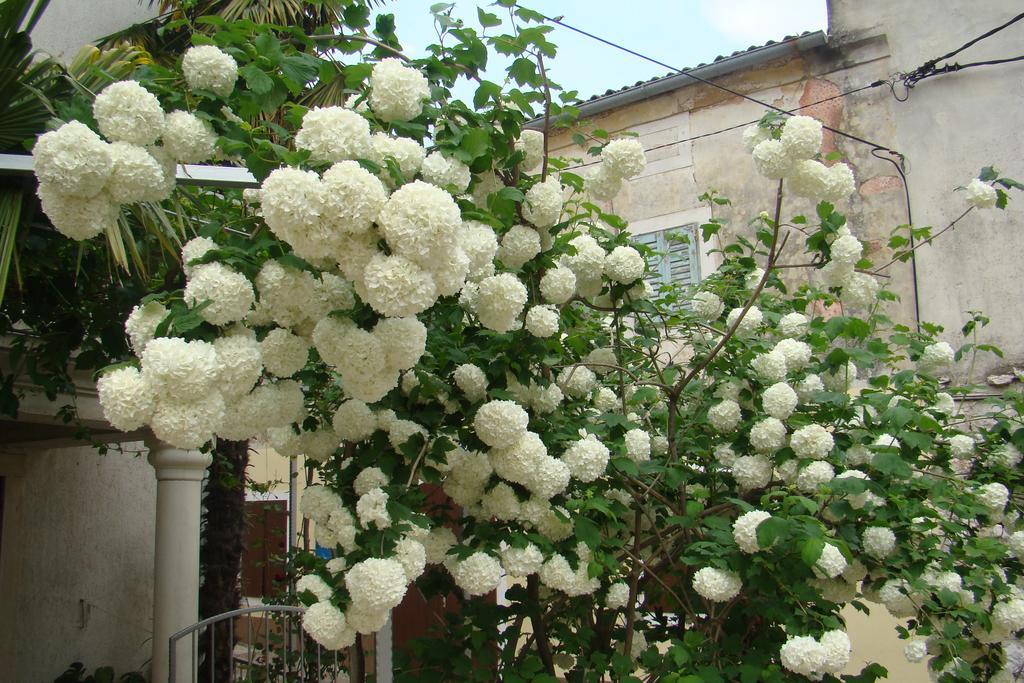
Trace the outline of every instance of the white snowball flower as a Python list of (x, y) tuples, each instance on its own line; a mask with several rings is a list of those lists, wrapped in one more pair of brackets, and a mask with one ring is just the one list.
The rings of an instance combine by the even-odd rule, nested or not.
[(487, 445), (496, 448), (504, 448), (512, 446), (526, 433), (529, 416), (519, 405), (514, 402), (505, 400), (497, 400), (486, 403), (479, 408), (473, 420), (474, 430), (479, 438)]
[(329, 602), (322, 601), (309, 606), (303, 614), (302, 621), (303, 630), (315, 641), (326, 649), (334, 651), (349, 647), (355, 643), (355, 632), (348, 623), (343, 613), (335, 606)]
[(517, 269), (541, 253), (541, 243), (540, 236), (536, 230), (524, 225), (514, 225), (503, 235), (500, 244), (496, 257), (508, 268)]
[(554, 226), (558, 221), (562, 208), (562, 191), (560, 181), (553, 176), (542, 182), (538, 182), (526, 192), (524, 201), (522, 205), (522, 216), (529, 222), (538, 228), (545, 229)]
[(876, 302), (880, 286), (877, 280), (867, 273), (853, 272), (845, 283), (840, 297), (845, 304), (861, 308), (869, 308)]
[(995, 511), (1000, 511), (1004, 509), (1009, 499), (1009, 490), (1003, 484), (997, 483), (990, 483), (980, 487), (977, 491), (977, 495), (981, 503), (990, 510)]
[(597, 387), (597, 378), (594, 372), (582, 365), (576, 365), (562, 369), (557, 376), (558, 386), (570, 397), (581, 399), (587, 397)]
[(604, 273), (610, 280), (623, 284), (629, 284), (642, 277), (646, 266), (646, 262), (637, 250), (628, 246), (618, 246), (607, 255), (604, 261)]
[(113, 202), (106, 192), (101, 192), (93, 197), (82, 198), (61, 194), (47, 184), (40, 184), (37, 191), (43, 210), (53, 225), (60, 233), (73, 240), (83, 240), (92, 238), (107, 230), (115, 230), (120, 210), (120, 206)]
[(482, 280), (479, 284), (477, 307), (477, 314), (483, 326), (498, 332), (509, 332), (517, 326), (519, 316), (528, 298), (526, 287), (516, 276), (510, 273), (501, 273)]
[(738, 517), (733, 524), (733, 538), (741, 551), (748, 554), (757, 552), (762, 549), (759, 545), (756, 532), (757, 528), (762, 522), (771, 517), (770, 513), (760, 510), (753, 510)]
[(798, 471), (796, 483), (798, 489), (805, 492), (810, 493), (817, 491), (819, 487), (831, 481), (835, 475), (834, 469), (830, 463), (821, 460), (812, 462)]
[(524, 159), (521, 166), (528, 171), (535, 168), (542, 163), (544, 156), (544, 145), (545, 137), (543, 132), (530, 129), (524, 129), (515, 143), (515, 149), (524, 153)]
[(630, 429), (625, 433), (624, 440), (627, 458), (635, 462), (642, 462), (650, 459), (651, 449), (650, 435), (645, 431), (641, 429)]
[(708, 421), (715, 430), (720, 433), (728, 433), (734, 431), (738, 425), (742, 417), (739, 404), (732, 400), (726, 399), (708, 409)]
[(217, 376), (218, 364), (213, 345), (203, 341), (188, 341), (175, 337), (171, 338), (163, 337), (154, 339), (147, 344), (140, 357), (143, 371), (158, 397), (184, 402), (202, 399), (214, 390)]
[(807, 331), (809, 324), (809, 319), (803, 314), (796, 312), (791, 312), (783, 316), (779, 321), (777, 327), (777, 331), (781, 336), (789, 338), (803, 336)]
[(254, 336), (233, 332), (218, 338), (213, 343), (218, 361), (217, 388), (227, 401), (236, 401), (250, 392), (262, 374), (263, 363), (259, 345)]
[(356, 507), (356, 512), (360, 525), (364, 528), (370, 528), (371, 523), (378, 529), (390, 528), (392, 521), (387, 509), (388, 494), (380, 488), (374, 488), (359, 497)]
[(694, 590), (705, 599), (712, 602), (726, 602), (737, 596), (742, 588), (742, 582), (738, 574), (734, 572), (705, 566), (693, 574), (692, 583)]
[(213, 157), (216, 151), (217, 137), (209, 123), (200, 119), (190, 112), (179, 110), (166, 115), (162, 137), (163, 147), (176, 162), (190, 164), (201, 163)]
[(846, 163), (837, 163), (828, 167), (822, 199), (834, 204), (845, 200), (856, 190), (856, 182), (851, 168)]
[(599, 201), (611, 201), (620, 193), (623, 182), (623, 178), (611, 171), (606, 165), (602, 164), (594, 169), (585, 177), (584, 184), (585, 192), (593, 199)]
[(785, 379), (788, 369), (785, 355), (780, 350), (773, 350), (767, 353), (757, 354), (751, 362), (751, 368), (756, 377), (761, 381), (765, 383), (778, 383)]
[(831, 434), (823, 426), (816, 424), (810, 424), (796, 430), (791, 436), (790, 445), (797, 457), (819, 460), (824, 459), (831, 451), (834, 445), (834, 440)]
[(831, 245), (831, 256), (832, 260), (838, 263), (850, 266), (854, 265), (860, 260), (863, 250), (863, 246), (859, 240), (851, 234), (846, 234), (837, 238)]
[(295, 144), (297, 149), (310, 151), (312, 161), (338, 162), (349, 159), (365, 158), (369, 155), (371, 147), (369, 123), (365, 118), (352, 110), (336, 106), (314, 107), (305, 113), (300, 129), (295, 133)]
[(131, 347), (136, 355), (140, 355), (148, 342), (154, 337), (156, 330), (169, 311), (160, 303), (153, 300), (145, 304), (135, 305), (125, 322), (125, 331), (128, 336)]
[(769, 416), (781, 420), (785, 420), (791, 415), (798, 402), (798, 395), (786, 382), (777, 382), (766, 389), (762, 394), (762, 407)]
[(307, 574), (302, 576), (296, 581), (295, 588), (297, 593), (308, 591), (314, 594), (318, 601), (328, 601), (331, 597), (333, 593), (333, 588), (319, 576), (315, 574)]
[(228, 96), (233, 90), (238, 77), (238, 69), (237, 62), (227, 53), (212, 45), (201, 45), (189, 48), (185, 53), (182, 59), (182, 70), (189, 87), (194, 90), (208, 90), (222, 97)]
[(785, 446), (787, 430), (785, 426), (778, 418), (768, 417), (754, 424), (750, 432), (750, 444), (758, 453), (771, 453), (777, 451)]
[(405, 66), (398, 58), (387, 58), (374, 65), (369, 81), (370, 89), (369, 104), (374, 113), (385, 121), (408, 121), (419, 116), (422, 111), (424, 102), (430, 95), (427, 79), (419, 70)]
[(274, 328), (260, 343), (260, 348), (263, 359), (264, 366), (269, 373), (275, 376), (285, 378), (293, 375), (304, 367), (308, 359), (310, 344), (304, 339), (283, 328)]
[(224, 400), (219, 392), (212, 392), (183, 403), (170, 400), (158, 400), (149, 426), (158, 439), (178, 448), (189, 450), (201, 447), (213, 437), (225, 414)]
[(979, 179), (975, 178), (967, 185), (965, 194), (968, 203), (976, 208), (982, 209), (991, 208), (996, 205), (998, 197), (996, 190), (993, 186)]
[(477, 402), (483, 400), (486, 396), (488, 386), (488, 382), (485, 373), (478, 366), (471, 364), (462, 364), (457, 367), (453, 374), (453, 378), (457, 387), (462, 391), (470, 402)]
[(823, 164), (815, 160), (808, 159), (795, 162), (786, 177), (787, 187), (792, 194), (810, 199), (815, 202), (823, 198), (826, 191), (829, 174), (828, 168)]
[(626, 179), (634, 177), (643, 171), (647, 162), (642, 144), (635, 138), (619, 138), (610, 142), (602, 149), (601, 156), (604, 165), (613, 175)]
[(597, 392), (594, 397), (593, 402), (594, 408), (600, 413), (606, 413), (615, 412), (620, 405), (620, 401), (614, 390), (607, 387), (599, 387)]
[(464, 221), (459, 228), (457, 234), (457, 241), (469, 260), (469, 267), (467, 276), (471, 281), (476, 282), (494, 274), (494, 267), (493, 260), (497, 252), (498, 246), (497, 238), (492, 227), (478, 221)]
[(391, 317), (414, 316), (426, 310), (436, 302), (438, 294), (435, 282), (431, 274), (412, 261), (398, 254), (387, 255), (377, 254), (371, 258), (364, 271), (363, 289), (360, 293), (361, 298), (380, 314)]
[(927, 640), (923, 638), (914, 638), (908, 642), (904, 649), (904, 655), (908, 662), (914, 663), (921, 662), (927, 655)]
[(773, 352), (781, 353), (786, 361), (787, 372), (791, 372), (800, 370), (807, 366), (812, 356), (812, 350), (809, 345), (803, 342), (787, 338), (779, 341), (773, 349)]
[(435, 186), (419, 180), (402, 186), (392, 194), (380, 212), (378, 219), (379, 228), (389, 247), (397, 253), (417, 262), (424, 267), (429, 268), (433, 259), (441, 253), (454, 247), (457, 231), (462, 225), (460, 211), (451, 195)]
[(813, 403), (816, 395), (825, 391), (825, 387), (820, 377), (815, 374), (810, 374), (796, 384), (796, 392), (801, 403)]
[(1022, 461), (1022, 453), (1011, 443), (1006, 443), (997, 447), (986, 460), (986, 464), (997, 467), (1014, 468)]
[[(402, 137), (394, 138), (383, 132), (378, 132), (371, 135), (371, 147), (368, 158), (382, 167), (386, 166), (387, 159), (391, 158), (397, 163), (402, 176), (407, 181), (412, 180), (419, 171), (425, 158), (426, 153), (422, 145), (413, 139)], [(387, 172), (383, 172), (380, 177), (391, 186), (393, 181)]]
[(755, 147), (761, 142), (771, 138), (771, 134), (769, 130), (757, 124), (752, 124), (743, 130), (742, 135), (742, 142), (744, 147), (748, 153), (752, 152)]
[(450, 568), (452, 576), (458, 586), (470, 597), (483, 595), (495, 589), (499, 583), (502, 571), (500, 561), (484, 552), (476, 552), (464, 560), (455, 562)]
[(783, 667), (795, 673), (809, 678), (813, 678), (819, 675), (826, 661), (826, 650), (815, 638), (808, 636), (794, 636), (787, 639), (780, 649), (780, 661)]
[(323, 175), (322, 182), (320, 214), (327, 227), (336, 229), (343, 233), (361, 234), (366, 232), (378, 218), (388, 199), (387, 192), (379, 179), (353, 161), (342, 161), (333, 165)]
[(621, 609), (628, 604), (629, 596), (629, 587), (627, 583), (620, 581), (613, 584), (609, 587), (605, 602), (605, 606), (611, 610), (616, 610)]
[(595, 438), (591, 437), (573, 442), (566, 450), (562, 456), (562, 460), (569, 469), (571, 476), (585, 483), (591, 482), (603, 475), (607, 467), (610, 455), (610, 450)]
[(45, 133), (39, 137), (33, 149), (33, 169), (40, 182), (49, 184), (65, 195), (83, 198), (93, 197), (103, 189), (112, 170), (111, 147), (82, 122), (70, 121), (56, 130)]
[(962, 459), (967, 459), (973, 456), (975, 449), (975, 441), (971, 436), (964, 434), (957, 434), (950, 438), (949, 442), (949, 446), (952, 457)]
[(377, 423), (376, 418), (365, 402), (356, 399), (350, 399), (339, 406), (332, 417), (332, 426), (339, 439), (346, 441), (357, 442), (366, 440), (377, 430)]
[(862, 546), (865, 553), (877, 560), (881, 560), (888, 556), (895, 550), (896, 540), (895, 534), (888, 527), (876, 526), (866, 528), (862, 535)]
[(815, 571), (828, 578), (834, 578), (840, 575), (847, 567), (847, 562), (841, 551), (835, 545), (826, 542), (819, 557), (814, 566)]
[(538, 572), (545, 561), (542, 552), (532, 542), (523, 548), (513, 547), (503, 543), (500, 551), (502, 568), (512, 577), (525, 577)]
[(822, 123), (812, 117), (797, 115), (788, 118), (783, 127), (780, 142), (787, 155), (794, 159), (809, 159), (819, 152), (822, 142)]
[(1024, 599), (1020, 598), (1012, 598), (1006, 601), (997, 603), (992, 612), (992, 621), (994, 626), (1009, 632), (1016, 632), (1024, 628)]
[(697, 316), (703, 320), (708, 321), (714, 321), (718, 319), (724, 311), (724, 302), (714, 293), (705, 291), (701, 291), (694, 294), (691, 301), (692, 305), (692, 309)]
[(849, 664), (851, 651), (851, 642), (847, 633), (838, 629), (823, 633), (819, 641), (825, 652), (825, 660), (821, 668), (821, 672), (838, 674)]
[(110, 145), (110, 156), (112, 160), (112, 168), (106, 188), (111, 200), (121, 204), (129, 204), (144, 201), (157, 201), (165, 198), (163, 179), (163, 170), (159, 162), (144, 148), (124, 142), (116, 142)]
[(530, 308), (527, 313), (525, 321), (525, 327), (531, 334), (537, 337), (544, 338), (550, 337), (556, 334), (559, 329), (559, 316), (557, 310), (548, 305), (538, 305)]
[(757, 144), (752, 151), (752, 156), (756, 171), (767, 178), (777, 180), (782, 178), (790, 172), (794, 161), (792, 157), (788, 156), (780, 140), (768, 139)]
[(219, 262), (211, 262), (194, 267), (185, 288), (183, 298), (188, 305), (195, 307), (205, 302), (210, 303), (199, 311), (199, 315), (209, 323), (222, 326), (241, 320), (246, 317), (255, 302), (255, 295), (251, 282), (242, 274)]
[[(750, 335), (760, 326), (763, 320), (763, 314), (757, 306), (751, 306), (747, 311), (737, 328), (737, 333), (743, 335)], [(743, 308), (734, 308), (729, 312), (726, 322), (727, 327), (732, 327), (742, 312)]]
[(446, 527), (434, 527), (423, 540), (423, 544), (426, 551), (426, 559), (428, 564), (441, 564), (445, 559), (448, 550), (457, 542), (453, 531)]
[(124, 367), (103, 374), (97, 382), (97, 391), (105, 419), (115, 428), (126, 432), (140, 428), (150, 420), (154, 409), (154, 393), (146, 377), (133, 367)]
[(401, 563), (394, 559), (370, 558), (355, 564), (345, 575), (345, 584), (351, 597), (353, 606), (359, 609), (370, 610), (388, 610), (399, 605), (406, 592), (408, 583)]
[(954, 351), (950, 345), (946, 342), (938, 342), (925, 347), (918, 361), (918, 369), (922, 372), (933, 374), (947, 370), (953, 364), (955, 356)]
[(164, 112), (157, 98), (138, 83), (134, 81), (119, 81), (109, 85), (95, 97), (93, 110), (100, 132), (111, 142), (125, 142), (144, 147), (153, 143), (160, 137), (164, 128)]
[(556, 267), (545, 272), (540, 281), (540, 292), (545, 301), (552, 304), (559, 305), (569, 301), (576, 293), (576, 275), (572, 270), (566, 267)]
[(936, 396), (936, 400), (932, 408), (934, 410), (948, 416), (954, 414), (956, 410), (956, 403), (952, 396), (946, 392), (939, 392)]
[(380, 319), (373, 329), (373, 335), (380, 343), (386, 366), (393, 369), (406, 370), (413, 368), (424, 354), (426, 349), (427, 330), (424, 324), (414, 317), (395, 317)]
[(368, 467), (361, 470), (353, 481), (353, 485), (356, 495), (361, 497), (376, 488), (380, 488), (389, 484), (389, 479), (379, 467)]
[(766, 487), (771, 480), (773, 470), (771, 462), (763, 455), (755, 455), (751, 456), (741, 456), (735, 459), (730, 469), (739, 487), (744, 490), (756, 489)]
[(471, 181), (471, 174), (469, 166), (456, 159), (445, 156), (436, 151), (426, 156), (421, 165), (420, 172), (423, 179), (427, 182), (442, 188), (454, 187), (456, 194), (465, 193)]
[(426, 551), (424, 545), (418, 540), (407, 536), (403, 538), (396, 544), (395, 553), (395, 558), (402, 566), (408, 581), (413, 582), (422, 575), (425, 569), (426, 563)]

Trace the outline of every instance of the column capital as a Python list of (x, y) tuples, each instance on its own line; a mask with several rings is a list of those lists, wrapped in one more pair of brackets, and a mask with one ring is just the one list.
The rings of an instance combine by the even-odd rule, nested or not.
[(212, 462), (212, 454), (192, 450), (186, 451), (155, 440), (151, 441), (147, 440), (146, 444), (149, 449), (148, 461), (155, 468), (157, 480), (169, 480), (200, 481), (204, 478), (206, 469)]

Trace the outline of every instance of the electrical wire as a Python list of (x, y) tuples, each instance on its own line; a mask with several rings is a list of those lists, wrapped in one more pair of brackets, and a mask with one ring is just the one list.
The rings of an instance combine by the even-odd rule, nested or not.
[[(712, 137), (724, 133), (743, 128), (758, 123), (759, 119), (749, 121), (713, 131), (643, 149), (645, 153), (654, 151), (696, 140)], [(790, 114), (827, 102), (845, 97), (884, 85), (891, 85), (890, 80), (878, 80), (869, 84), (833, 95), (789, 110), (785, 110), (785, 113)], [(570, 170), (582, 168), (600, 163), (600, 159), (576, 164), (563, 170)]]
[(909, 96), (909, 91), (920, 81), (933, 76), (951, 73), (973, 67), (1003, 64), (1024, 60), (1024, 55), (1014, 57), (973, 62), (962, 64), (955, 63), (942, 66), (938, 66), (939, 62), (946, 61), (967, 49), (1018, 22), (1024, 19), (1024, 13), (1020, 13), (1004, 23), (968, 41), (959, 47), (945, 54), (927, 61), (913, 71), (899, 75), (908, 93), (903, 98), (897, 97), (898, 101), (905, 101)]
[[(546, 21), (577, 33), (611, 47), (692, 79), (777, 112), (786, 115), (790, 115), (789, 111), (749, 95), (737, 91), (661, 61), (649, 56), (566, 23), (559, 18), (552, 18), (534, 10), (529, 10)], [(823, 125), (824, 129), (851, 140), (870, 146), (874, 150), (886, 152), (903, 161), (904, 155), (884, 145), (863, 138), (833, 127)]]

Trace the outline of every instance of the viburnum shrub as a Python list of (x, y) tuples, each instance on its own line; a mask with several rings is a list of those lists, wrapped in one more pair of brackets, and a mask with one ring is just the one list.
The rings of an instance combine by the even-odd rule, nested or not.
[[(599, 206), (646, 165), (638, 140), (592, 131), (598, 164), (584, 176), (546, 150), (552, 122), (572, 123), (574, 107), (554, 102), (543, 64), (555, 53), (538, 14), (512, 6), (507, 33), (496, 15), (480, 10), (481, 34), (439, 9), (440, 41), (423, 60), (401, 56), (389, 16), (369, 26), (368, 9), (354, 3), (345, 14), (353, 35), (314, 39), (288, 28), (229, 22), (184, 55), (180, 71), (149, 67), (98, 94), (90, 109), (40, 138), (34, 150), (43, 206), (57, 229), (78, 240), (115, 228), (119, 204), (160, 199), (174, 191), (173, 162), (230, 161), (246, 165), (261, 185), (244, 193), (215, 188), (189, 195), (184, 205), (210, 217), (206, 229), (182, 248), (183, 283), (142, 300), (124, 325), (136, 357), (99, 377), (99, 396), (109, 422), (124, 431), (148, 425), (159, 439), (180, 448), (208, 448), (214, 439), (259, 439), (283, 454), (315, 463), (319, 483), (305, 489), (300, 506), (315, 541), (333, 556), (299, 555), (297, 593), (307, 606), (303, 628), (326, 648), (341, 649), (380, 629), (408, 592), (458, 596), (461, 606), (412, 648), (396, 674), (400, 680), (603, 680), (726, 681), (837, 680), (853, 650), (840, 609), (886, 610), (901, 620), (908, 660), (925, 659), (940, 681), (1013, 680), (1024, 617), (1019, 465), (1024, 441), (1018, 392), (967, 405), (967, 389), (948, 384), (958, 357), (988, 350), (975, 339), (986, 319), (973, 316), (960, 351), (935, 337), (943, 330), (923, 323), (919, 331), (886, 318), (882, 270), (910, 256), (909, 239), (894, 233), (892, 263), (873, 265), (839, 210), (856, 188), (850, 167), (821, 157), (821, 124), (812, 118), (768, 116), (742, 136), (752, 155), (752, 182), (777, 184), (777, 201), (769, 213), (750, 206), (753, 230), (717, 252), (722, 264), (696, 287), (646, 285), (651, 249), (631, 243), (626, 222)], [(973, 208), (1004, 207), (1014, 182), (987, 168), (964, 191)], [(328, 82), (349, 94), (345, 106), (305, 108), (301, 95)], [(489, 47), (514, 58), (504, 85), (481, 79)], [(785, 199), (791, 194), (817, 201), (815, 216), (789, 216)], [(813, 275), (797, 287), (780, 275), (791, 254)], [(464, 76), (477, 82), (471, 105), (453, 97), (451, 87)], [(873, 664), (849, 680), (872, 681), (884, 671)], [(701, 228), (706, 241), (723, 226), (714, 218)], [(913, 227), (919, 246), (938, 236)], [(708, 192), (713, 209), (729, 201)]]

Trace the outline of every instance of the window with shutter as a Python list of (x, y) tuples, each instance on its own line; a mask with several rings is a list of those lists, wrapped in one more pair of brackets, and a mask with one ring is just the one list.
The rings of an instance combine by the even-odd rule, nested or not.
[(646, 279), (656, 292), (660, 286), (672, 283), (687, 285), (695, 285), (700, 281), (699, 262), (697, 257), (695, 235), (696, 223), (633, 236), (632, 241), (649, 247), (657, 253), (649, 258), (651, 270)]

